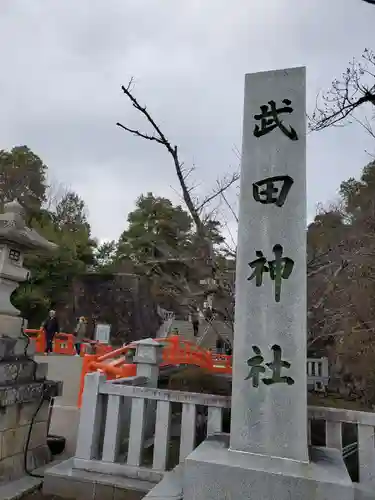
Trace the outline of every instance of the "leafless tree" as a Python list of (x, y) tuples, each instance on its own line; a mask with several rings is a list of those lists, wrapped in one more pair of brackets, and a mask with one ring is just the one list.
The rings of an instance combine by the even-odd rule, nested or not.
[[(330, 89), (317, 97), (316, 107), (310, 119), (309, 126), (311, 131), (319, 131), (331, 126), (343, 126), (352, 122), (356, 122), (363, 126), (368, 133), (373, 137), (375, 137), (372, 125), (375, 115), (375, 55), (373, 51), (369, 49), (365, 49), (359, 60), (353, 59), (344, 73), (338, 78), (333, 81)], [(370, 108), (368, 116), (364, 113), (361, 115), (360, 111), (365, 111), (365, 108)]]
[(135, 109), (142, 115), (151, 126), (154, 132), (152, 135), (131, 128), (119, 122), (116, 125), (122, 129), (140, 138), (160, 144), (167, 150), (173, 161), (175, 171), (181, 188), (184, 201), (195, 224), (197, 232), (203, 239), (206, 238), (206, 230), (202, 216), (203, 209), (216, 198), (222, 194), (239, 179), (239, 173), (235, 172), (219, 182), (218, 187), (200, 202), (194, 202), (192, 191), (192, 187), (189, 186), (187, 180), (194, 168), (187, 169), (179, 158), (178, 147), (172, 144), (145, 106), (140, 104), (134, 94), (133, 79), (131, 79), (127, 86), (121, 87), (124, 94), (130, 101)]
[[(237, 171), (217, 181), (214, 189), (206, 196), (200, 200), (194, 197), (194, 186), (190, 185), (188, 177), (195, 167), (186, 168), (179, 156), (178, 147), (169, 140), (147, 108), (139, 102), (134, 93), (133, 78), (127, 85), (121, 87), (124, 94), (129, 100), (134, 108), (144, 117), (146, 122), (151, 126), (153, 133), (149, 134), (133, 128), (118, 122), (117, 126), (139, 138), (159, 144), (166, 149), (170, 156), (182, 191), (182, 196), (195, 225), (197, 237), (201, 247), (200, 255), (196, 258), (186, 257), (173, 255), (170, 249), (165, 249), (164, 256), (156, 261), (148, 262), (147, 266), (153, 266), (149, 272), (153, 272), (164, 263), (175, 261), (184, 262), (189, 267), (201, 267), (202, 275), (211, 276), (213, 281), (218, 270), (215, 260), (215, 254), (212, 242), (208, 236), (205, 222), (211, 214), (207, 214), (207, 207), (219, 198), (225, 196), (225, 192), (238, 181), (240, 175)], [(211, 284), (202, 285), (199, 290), (192, 289), (188, 281), (179, 274), (169, 276), (169, 287), (182, 295), (187, 303), (207, 297), (207, 295), (216, 293), (218, 287)]]

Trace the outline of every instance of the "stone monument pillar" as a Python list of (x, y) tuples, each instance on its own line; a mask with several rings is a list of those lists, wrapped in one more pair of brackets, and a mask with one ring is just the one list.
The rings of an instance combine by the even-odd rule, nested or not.
[(0, 483), (21, 477), (24, 473), (24, 458), (25, 448), (31, 424), (33, 422), (27, 456), (27, 469), (31, 470), (48, 462), (50, 458), (47, 443), (47, 430), (50, 398), (61, 394), (62, 384), (46, 380), (48, 363), (36, 363), (33, 358), (33, 344), (22, 332), (22, 319), (19, 312), (11, 303), (10, 296), (20, 283), (26, 280), (28, 272), (23, 266), (24, 252), (28, 250), (37, 252), (56, 249), (56, 245), (47, 241), (36, 232), (26, 227), (23, 217), (22, 208), (18, 202), (14, 201), (5, 205), (5, 213), (0, 215)]
[(305, 71), (301, 68), (291, 70), (247, 75), (244, 112), (240, 213), (238, 233), (233, 374), (232, 412), (230, 449), (302, 461), (308, 461), (307, 446), (306, 301), (307, 294), (306, 277), (306, 142)]
[(339, 451), (331, 449), (307, 449), (306, 305), (306, 142), (305, 67), (245, 75), (245, 88), (241, 183), (236, 277), (236, 297), (230, 437), (219, 435), (205, 441), (187, 457), (184, 476), (184, 500), (216, 500), (229, 498), (259, 500), (275, 498), (285, 500), (292, 498), (310, 500), (338, 498), (348, 500), (353, 498), (352, 484)]

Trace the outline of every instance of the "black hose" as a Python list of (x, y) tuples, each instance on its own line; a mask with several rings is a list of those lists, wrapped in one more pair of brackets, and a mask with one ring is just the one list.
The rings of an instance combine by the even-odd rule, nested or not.
[(30, 476), (35, 478), (44, 479), (44, 477), (45, 476), (34, 473), (28, 469), (27, 464), (27, 455), (31, 437), (32, 430), (35, 422), (35, 420), (43, 404), (44, 400), (44, 393), (45, 385), (43, 382), (43, 386), (42, 395), (40, 401), (36, 410), (31, 420), (27, 437), (25, 445), (24, 454), (24, 469), (26, 473)]
[[(27, 456), (29, 445), (30, 445), (31, 435), (36, 418), (43, 404), (44, 400), (45, 386), (45, 382), (43, 382), (42, 393), (40, 401), (37, 408), (32, 417), (27, 436), (24, 451), (24, 469), (27, 475), (35, 478), (44, 479), (44, 476), (36, 474), (29, 470), (27, 466)], [(25, 333), (24, 329), (25, 319), (22, 317), (21, 333), (27, 340), (26, 345), (24, 351), (24, 357), (27, 357), (27, 351), (30, 344), (30, 340), (29, 336)], [(34, 359), (30, 358), (33, 363), (34, 368), (33, 375), (33, 381), (36, 381), (36, 375), (38, 364)]]
[[(40, 479), (44, 479), (44, 476), (35, 473), (29, 470), (27, 466), (27, 456), (31, 438), (31, 436), (35, 420), (45, 400), (46, 381), (43, 381), (41, 398), (39, 402), (38, 406), (31, 419), (24, 450), (24, 469), (25, 473), (31, 477)], [(24, 351), (24, 357), (28, 358), (27, 357), (27, 351), (30, 344), (30, 337), (24, 332), (25, 319), (22, 317), (21, 333), (26, 339), (26, 345)], [(54, 402), (54, 397), (51, 400), (49, 413), (47, 427), (47, 438), (49, 437), (49, 433), (52, 413)], [(36, 381), (36, 375), (38, 364), (33, 358), (29, 358), (33, 363), (34, 368), (33, 375), (33, 381)], [(42, 487), (43, 483), (39, 486)]]

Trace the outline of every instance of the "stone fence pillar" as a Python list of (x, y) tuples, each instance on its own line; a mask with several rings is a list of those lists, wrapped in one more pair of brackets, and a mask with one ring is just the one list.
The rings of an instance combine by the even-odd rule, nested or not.
[[(146, 386), (152, 388), (158, 388), (159, 368), (162, 358), (162, 344), (150, 338), (148, 339), (144, 339), (136, 342), (136, 353), (133, 361), (137, 366), (137, 371), (136, 375), (148, 378), (147, 379)], [(156, 407), (157, 401), (149, 400), (146, 403), (146, 413), (144, 434), (144, 438), (147, 446), (147, 441), (153, 437), (155, 431), (156, 413)]]
[(145, 377), (148, 379), (147, 387), (157, 387), (159, 372), (159, 367), (162, 357), (162, 345), (154, 340), (150, 338), (134, 342), (136, 345), (136, 352), (133, 361), (137, 366), (137, 374), (135, 375)]

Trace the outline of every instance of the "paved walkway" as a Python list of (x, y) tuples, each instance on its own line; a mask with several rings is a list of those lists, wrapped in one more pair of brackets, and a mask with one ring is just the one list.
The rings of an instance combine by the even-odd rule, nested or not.
[(50, 433), (63, 436), (67, 439), (66, 456), (72, 456), (75, 450), (76, 438), (79, 419), (79, 411), (77, 407), (77, 402), (82, 364), (82, 358), (73, 356), (54, 355), (48, 356), (40, 356), (36, 355), (34, 359), (38, 362), (47, 362), (49, 366), (48, 369), (48, 380), (63, 380), (63, 395), (55, 399), (51, 422)]
[(49, 366), (48, 369), (48, 379), (53, 380), (61, 380), (64, 382), (63, 393), (62, 397), (56, 398), (56, 404), (63, 406), (72, 406), (76, 407), (78, 395), (81, 371), (82, 367), (82, 358), (73, 356), (56, 355), (44, 356), (40, 356), (36, 355), (34, 359), (38, 362), (47, 362)]

